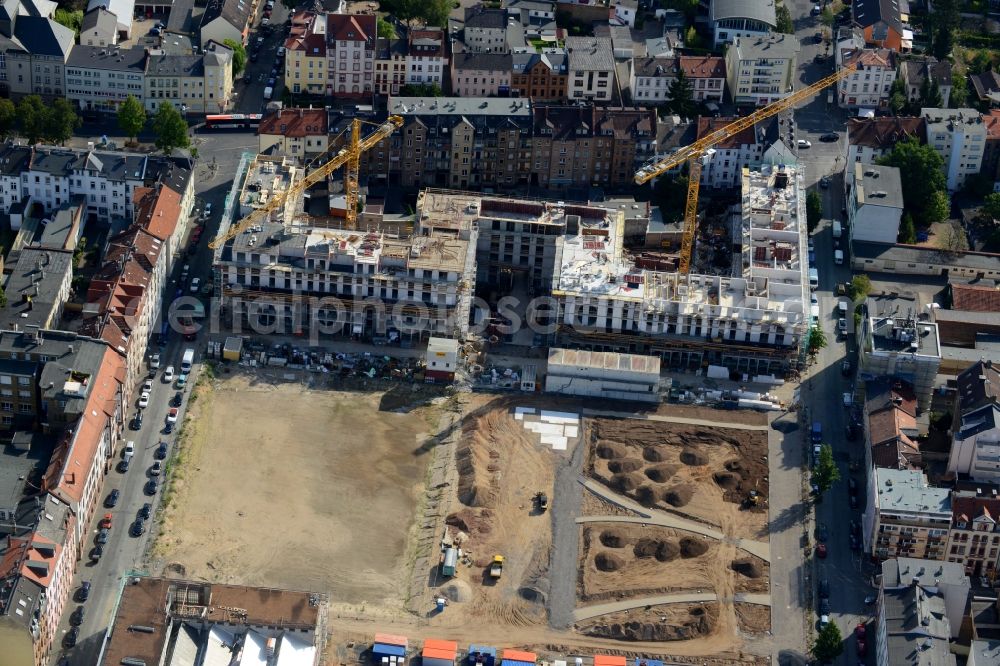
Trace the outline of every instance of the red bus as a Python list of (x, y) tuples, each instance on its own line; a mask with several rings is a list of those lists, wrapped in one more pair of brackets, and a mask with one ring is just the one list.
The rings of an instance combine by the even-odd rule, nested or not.
[(204, 125), (204, 129), (257, 129), (260, 125), (262, 114), (217, 114), (215, 115), (206, 115)]

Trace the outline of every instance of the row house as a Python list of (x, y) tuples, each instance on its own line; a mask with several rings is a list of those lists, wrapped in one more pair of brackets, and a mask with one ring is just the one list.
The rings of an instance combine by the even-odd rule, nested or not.
[[(703, 162), (701, 177), (701, 185), (724, 190), (742, 186), (742, 172), (744, 168), (758, 165), (762, 158), (765, 147), (763, 132), (764, 124), (757, 126), (751, 126), (734, 135), (730, 136), (716, 144), (711, 152)], [(699, 139), (728, 125), (735, 121), (735, 117), (722, 117), (718, 118), (701, 117), (697, 119), (697, 138)]]
[(35, 94), (48, 100), (65, 96), (65, 65), (75, 41), (75, 32), (52, 19), (55, 5), (47, 2), (36, 3), (31, 0), (9, 0), (0, 11), (0, 94), (14, 98)]
[(894, 53), (888, 49), (872, 48), (843, 50), (837, 53), (838, 67), (852, 69), (851, 73), (839, 81), (837, 85), (838, 107), (849, 109), (864, 108), (887, 109), (892, 85), (897, 75), (897, 69)]
[(26, 200), (42, 206), (47, 213), (58, 209), (76, 197), (82, 197), (86, 206), (86, 216), (105, 224), (117, 218), (132, 219), (135, 188), (163, 182), (182, 195), (184, 214), (189, 213), (193, 202), (193, 183), (189, 161), (185, 159), (125, 152), (82, 150), (41, 146), (20, 146), (6, 144), (0, 147), (0, 201), (6, 213), (16, 203)]
[(445, 77), (448, 71), (448, 61), (444, 45), (444, 32), (436, 28), (410, 30), (407, 39), (377, 39), (374, 78), (375, 92), (382, 95), (397, 95), (404, 85), (436, 85), (443, 90)]
[(228, 108), (232, 98), (233, 64), (233, 53), (229, 49), (214, 42), (208, 42), (204, 54), (194, 55), (167, 54), (161, 51), (149, 51), (146, 68), (144, 104), (148, 111), (155, 111), (161, 103), (170, 103), (183, 114), (222, 113)]
[(903, 51), (906, 45), (904, 33), (905, 28), (900, 3), (887, 0), (859, 0), (852, 4), (853, 23), (861, 29), (867, 45), (880, 48), (886, 48), (898, 53)]
[(397, 95), (402, 87), (406, 84), (406, 70), (407, 51), (405, 39), (398, 39), (378, 38), (376, 44), (376, 53), (374, 77), (375, 93), (382, 95)]
[(152, 187), (138, 189), (135, 194), (135, 210), (134, 223), (153, 237), (159, 240), (164, 248), (165, 261), (163, 269), (168, 276), (172, 271), (175, 261), (181, 253), (183, 240), (190, 224), (191, 203), (186, 201), (180, 192), (172, 187), (162, 184), (157, 184)]
[(952, 494), (952, 520), (946, 553), (948, 562), (958, 563), (962, 566), (966, 575), (974, 577), (986, 577), (992, 581), (998, 577), (997, 568), (1000, 557), (1000, 502), (995, 487), (984, 492), (975, 490), (955, 490)]
[(240, 44), (246, 44), (250, 29), (253, 22), (258, 4), (257, 0), (208, 0), (201, 18), (199, 32), (202, 46), (206, 45), (210, 40), (222, 44), (227, 39), (231, 39)]
[(551, 0), (505, 0), (504, 5), (508, 16), (508, 20), (512, 18), (520, 23), (523, 28), (526, 39), (539, 39), (554, 40), (557, 35), (558, 26), (556, 20), (555, 2)]
[(888, 154), (897, 143), (913, 138), (922, 144), (926, 144), (926, 121), (921, 117), (875, 117), (873, 118), (849, 118), (847, 122), (846, 164), (860, 163), (868, 165), (874, 164), (878, 159)]
[(57, 327), (65, 305), (70, 296), (73, 274), (73, 251), (68, 249), (57, 249), (38, 247), (33, 245), (20, 250), (14, 262), (12, 254), (8, 256), (7, 274), (3, 287), (7, 302), (0, 310), (0, 324), (5, 328), (32, 326), (43, 328)]
[(531, 110), (527, 100), (496, 98), (392, 98), (389, 102), (389, 114), (403, 116), (404, 126), (367, 153), (369, 173), (388, 173), (390, 180), (408, 188), (431, 186), (459, 189), (487, 187), (511, 187), (528, 182), (527, 167), (531, 151)]
[(510, 93), (513, 60), (511, 53), (491, 53), (466, 52), (453, 54), (451, 76), (452, 94), (458, 97), (483, 97), (505, 95)]
[(919, 103), (921, 99), (921, 94), (926, 82), (936, 83), (941, 94), (943, 107), (949, 107), (950, 95), (953, 87), (951, 65), (948, 61), (938, 61), (933, 56), (909, 56), (899, 63), (899, 77), (904, 84), (908, 101), (912, 103)]
[(125, 357), (125, 394), (130, 396), (144, 370), (144, 360), (149, 339), (158, 328), (169, 253), (161, 240), (139, 225), (133, 226), (109, 239), (103, 266), (91, 280), (84, 305), (81, 332), (92, 337), (101, 338)]
[(976, 98), (982, 107), (994, 107), (1000, 104), (1000, 75), (990, 69), (984, 72), (969, 75), (969, 80)]
[(567, 99), (568, 73), (568, 58), (564, 49), (546, 48), (540, 53), (512, 53), (511, 91), (518, 96), (530, 99), (534, 102), (561, 102)]
[(124, 50), (114, 47), (75, 45), (72, 50), (66, 64), (66, 97), (84, 112), (95, 112), (114, 113), (123, 102), (131, 95), (142, 102), (145, 92), (146, 49), (140, 46)]
[(953, 109), (937, 108), (922, 108), (921, 115), (926, 122), (927, 142), (942, 156), (948, 191), (954, 192), (961, 189), (969, 176), (980, 172), (985, 149), (987, 132), (982, 116), (977, 110), (968, 108)]
[(717, 56), (680, 56), (677, 61), (677, 66), (683, 71), (692, 85), (693, 93), (693, 100), (701, 102), (722, 102), (725, 90), (726, 78), (726, 63), (724, 58)]
[(944, 560), (952, 516), (949, 489), (931, 487), (924, 472), (917, 470), (905, 470), (876, 467), (869, 477), (868, 501), (862, 518), (863, 526), (862, 532), (865, 550), (881, 560), (900, 556)]
[(646, 57), (633, 59), (630, 70), (630, 88), (633, 100), (638, 104), (649, 105), (660, 105), (671, 100), (671, 88), (677, 77), (675, 60), (666, 58)]
[(988, 113), (982, 115), (986, 133), (986, 139), (984, 147), (984, 153), (981, 168), (981, 172), (995, 182), (1000, 181), (1000, 109), (990, 109)]
[(327, 40), (327, 94), (343, 97), (359, 98), (372, 95), (374, 91), (376, 43), (377, 35), (376, 18), (374, 14), (357, 15), (343, 14), (328, 14), (326, 32)]
[(295, 94), (304, 93), (314, 95), (324, 95), (327, 91), (328, 69), (327, 49), (325, 33), (305, 34), (298, 36), (290, 36), (285, 43), (286, 52), (284, 82), (286, 88)]
[(500, 54), (511, 52), (507, 41), (508, 19), (508, 9), (487, 8), (480, 3), (472, 7), (466, 8), (463, 26), (463, 43), (466, 51), (478, 53), (493, 53)]
[(611, 38), (572, 36), (565, 39), (565, 46), (568, 57), (568, 73), (567, 96), (570, 101), (582, 100), (604, 102), (611, 101), (615, 84), (615, 64)]
[(312, 109), (279, 109), (263, 118), (257, 132), (259, 139), (258, 153), (294, 157), (308, 161), (327, 152), (329, 143), (329, 116), (326, 108)]
[(784, 98), (792, 91), (796, 66), (795, 62), (799, 49), (799, 41), (792, 35), (777, 34), (758, 37), (736, 38), (725, 54), (727, 83), (734, 102), (740, 106), (764, 106)]
[(865, 470), (874, 467), (898, 469), (916, 469), (921, 466), (922, 458), (916, 439), (919, 433), (917, 422), (917, 401), (912, 386), (905, 382), (880, 379), (867, 382), (863, 423), (865, 430), (865, 440), (868, 444), (865, 451), (866, 463)]
[(959, 374), (956, 380), (957, 391), (953, 410), (952, 441), (948, 464), (948, 472), (979, 482), (1000, 483), (1000, 365), (988, 359), (976, 362)]

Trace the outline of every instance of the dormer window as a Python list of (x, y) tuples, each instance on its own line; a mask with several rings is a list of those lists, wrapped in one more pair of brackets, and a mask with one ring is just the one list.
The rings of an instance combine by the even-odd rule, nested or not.
[(967, 529), (967, 523), (964, 521), (959, 521), (958, 524), (958, 529)]

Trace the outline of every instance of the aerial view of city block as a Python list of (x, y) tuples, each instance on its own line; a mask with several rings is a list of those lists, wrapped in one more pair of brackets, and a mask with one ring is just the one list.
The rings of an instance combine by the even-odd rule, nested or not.
[(994, 666), (1000, 665), (1000, 1), (968, 0), (0, 0), (0, 666)]

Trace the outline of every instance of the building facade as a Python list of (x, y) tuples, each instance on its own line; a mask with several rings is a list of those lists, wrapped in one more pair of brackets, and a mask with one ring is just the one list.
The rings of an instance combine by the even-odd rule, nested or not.
[(615, 82), (615, 67), (611, 39), (594, 37), (567, 37), (565, 43), (568, 59), (568, 72), (567, 95), (570, 101), (587, 100), (608, 102), (612, 99)]
[(142, 46), (124, 50), (112, 47), (74, 45), (66, 64), (66, 97), (84, 112), (116, 113), (119, 106), (131, 95), (142, 103), (145, 92), (146, 51)]
[(509, 94), (511, 85), (512, 65), (512, 56), (508, 53), (491, 53), (466, 52), (453, 54), (451, 66), (451, 77), (452, 95), (459, 97), (489, 97)]
[(956, 400), (953, 413), (952, 441), (947, 470), (979, 482), (997, 483), (1000, 479), (1000, 368), (992, 360), (983, 360), (975, 363), (959, 374), (956, 380), (957, 385)]
[(962, 188), (968, 176), (979, 173), (981, 167), (986, 141), (986, 128), (981, 115), (977, 110), (967, 108), (959, 109), (945, 109), (923, 108), (920, 112), (926, 123), (927, 141), (943, 158), (948, 191), (954, 192)]
[(895, 54), (888, 49), (864, 48), (847, 50), (838, 53), (839, 67), (852, 69), (852, 73), (840, 80), (837, 85), (838, 106), (847, 109), (867, 108), (872, 109), (886, 109), (888, 105), (892, 84), (898, 74)]
[(529, 98), (534, 102), (562, 102), (567, 99), (568, 73), (567, 56), (564, 49), (544, 49), (542, 53), (512, 53), (511, 91), (523, 98)]
[(896, 167), (881, 166), (856, 162), (848, 163), (847, 176), (847, 196), (848, 236), (852, 244), (854, 241), (886, 243), (892, 244), (897, 242), (903, 207), (900, 172)]
[(376, 17), (372, 14), (328, 14), (327, 19), (327, 93), (338, 97), (359, 98), (370, 97), (374, 91), (374, 70), (376, 51)]
[(792, 35), (772, 34), (767, 36), (736, 38), (726, 53), (726, 76), (731, 96), (737, 105), (763, 106), (782, 99), (792, 90), (796, 59), (799, 49), (798, 41)]
[(866, 552), (881, 560), (899, 557), (911, 557), (944, 560), (951, 521), (950, 489), (930, 487), (924, 472), (917, 470), (904, 470), (876, 467), (870, 476), (869, 499), (863, 519), (863, 538)]

